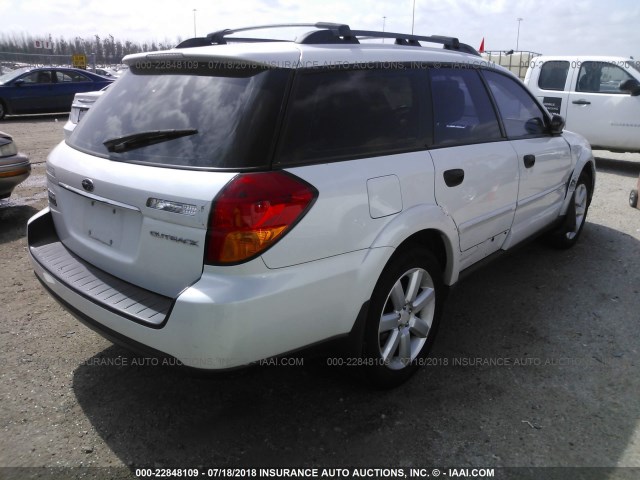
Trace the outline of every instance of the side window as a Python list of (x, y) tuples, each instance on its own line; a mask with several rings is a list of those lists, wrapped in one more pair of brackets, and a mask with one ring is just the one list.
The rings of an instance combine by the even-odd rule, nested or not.
[(279, 154), (275, 164), (291, 164), (321, 160), (334, 160), (383, 155), (426, 148), (426, 132), (431, 129), (423, 126), (425, 113), (423, 87), (425, 75), (423, 71), (408, 69), (384, 70), (352, 70), (328, 69), (299, 72), (291, 96), (288, 115), (281, 139)]
[(487, 92), (476, 70), (452, 68), (431, 69), (431, 86), (433, 101), (434, 127), (434, 144), (440, 146), (446, 146), (477, 143), (503, 139), (497, 117)]
[(483, 74), (488, 83), (501, 115), (507, 135), (510, 139), (545, 135), (547, 131), (545, 120), (546, 115), (527, 91), (523, 84), (505, 75), (490, 71), (484, 71)]
[(633, 78), (628, 73), (618, 66), (604, 62), (583, 62), (580, 68), (576, 90), (579, 92), (602, 93), (624, 93), (619, 90), (619, 86), (622, 82)]
[(565, 87), (566, 81), (568, 75), (570, 63), (567, 61), (548, 61), (544, 63), (543, 62), (538, 80), (538, 88), (545, 90), (550, 90), (563, 91)]
[(58, 83), (81, 82), (88, 81), (88, 78), (81, 74), (74, 72), (64, 72), (56, 71), (56, 78)]
[(40, 84), (51, 83), (52, 80), (50, 71), (38, 71), (29, 74), (21, 78), (25, 84)]

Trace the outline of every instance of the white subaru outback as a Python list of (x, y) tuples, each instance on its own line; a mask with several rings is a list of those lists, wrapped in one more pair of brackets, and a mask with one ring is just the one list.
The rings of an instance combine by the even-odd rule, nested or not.
[[(595, 164), (589, 145), (581, 136), (564, 131), (562, 117), (550, 115), (514, 75), (500, 67), (484, 63), (473, 49), (454, 38), (351, 30), (347, 25), (318, 23), (295, 41), (261, 41), (238, 37), (241, 30), (227, 30), (188, 40), (170, 51), (127, 56), (128, 72), (111, 87), (66, 140), (53, 150), (47, 161), (49, 206), (28, 221), (29, 252), (35, 272), (47, 290), (78, 318), (111, 340), (178, 360), (188, 367), (212, 370), (239, 367), (332, 339), (347, 338), (350, 351), (373, 382), (388, 387), (406, 380), (422, 362), (433, 342), (448, 287), (455, 284), (464, 269), (541, 233), (558, 247), (571, 247), (581, 233), (595, 184)], [(395, 44), (365, 42), (365, 38), (395, 38)]]

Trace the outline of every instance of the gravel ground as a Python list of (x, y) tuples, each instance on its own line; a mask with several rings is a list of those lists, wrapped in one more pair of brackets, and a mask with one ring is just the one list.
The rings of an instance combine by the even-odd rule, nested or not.
[[(0, 467), (120, 467), (114, 470), (92, 469), (56, 471), (63, 476), (130, 478), (138, 467), (226, 467), (259, 466), (297, 467), (312, 465), (323, 467), (602, 467), (579, 475), (573, 470), (558, 478), (640, 478), (640, 346), (640, 212), (627, 205), (628, 191), (637, 184), (640, 155), (617, 155), (599, 151), (597, 187), (583, 237), (573, 250), (558, 252), (534, 242), (476, 272), (452, 290), (430, 366), (421, 370), (410, 382), (392, 391), (372, 391), (357, 381), (348, 369), (328, 367), (325, 360), (304, 358), (304, 366), (254, 368), (223, 377), (197, 378), (163, 367), (133, 365), (137, 358), (87, 329), (67, 313), (38, 284), (27, 259), (24, 222), (46, 204), (43, 163), (49, 150), (63, 138), (64, 116), (11, 117), (0, 124), (1, 129), (11, 134), (34, 162), (32, 177), (15, 191), (10, 201), (0, 203), (0, 401)], [(44, 474), (40, 470), (1, 468), (0, 478), (19, 478)], [(552, 470), (536, 470), (536, 478), (550, 478)]]

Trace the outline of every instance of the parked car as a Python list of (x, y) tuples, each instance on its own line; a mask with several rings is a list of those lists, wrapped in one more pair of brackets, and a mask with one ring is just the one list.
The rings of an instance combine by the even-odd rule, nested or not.
[(621, 152), (640, 152), (640, 62), (631, 58), (599, 56), (538, 56), (531, 61), (524, 82), (534, 94), (552, 114), (560, 114), (566, 119), (566, 128), (582, 135), (591, 143), (592, 148)]
[(110, 84), (113, 80), (81, 69), (58, 67), (24, 67), (0, 76), (0, 119), (7, 115), (44, 113), (69, 112), (74, 95), (79, 92), (96, 91)]
[(95, 73), (102, 76), (111, 78), (115, 80), (118, 76), (119, 77), (118, 73), (114, 70), (105, 68), (95, 68)]
[[(82, 321), (110, 339), (136, 349), (174, 358), (187, 367), (215, 370), (239, 367), (326, 341), (344, 340), (348, 348), (346, 364), (359, 365), (373, 383), (389, 387), (404, 381), (424, 362), (435, 336), (447, 290), (472, 265), (543, 233), (556, 247), (569, 248), (580, 238), (595, 184), (594, 158), (584, 137), (563, 130), (563, 118), (550, 115), (513, 74), (498, 66), (485, 66), (475, 50), (454, 38), (353, 30), (347, 25), (320, 23), (294, 42), (242, 41), (230, 29), (185, 41), (173, 50), (125, 57), (131, 70), (108, 89), (68, 139), (53, 150), (48, 159), (49, 206), (29, 220), (28, 245), (33, 268), (47, 290)], [(392, 38), (396, 44), (360, 44), (366, 38)]]
[(65, 138), (68, 138), (75, 128), (78, 122), (81, 121), (84, 116), (96, 101), (109, 87), (108, 85), (101, 90), (93, 92), (76, 93), (71, 106), (71, 111), (67, 121), (63, 127)]
[(0, 132), (0, 199), (4, 199), (9, 197), (16, 186), (28, 178), (31, 171), (31, 165), (28, 157), (18, 152), (17, 147), (11, 136), (5, 132)]

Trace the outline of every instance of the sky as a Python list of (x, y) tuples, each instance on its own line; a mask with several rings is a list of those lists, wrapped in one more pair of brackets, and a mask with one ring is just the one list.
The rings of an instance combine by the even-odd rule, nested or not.
[(550, 55), (611, 55), (640, 58), (640, 1), (636, 0), (323, 0), (134, 0), (0, 0), (0, 34), (27, 33), (46, 40), (46, 34), (71, 40), (78, 36), (86, 38), (99, 34), (102, 39), (112, 34), (117, 39), (141, 42), (161, 42), (175, 44), (178, 38), (185, 39), (194, 36), (194, 24), (198, 36), (221, 29), (275, 23), (330, 21), (349, 24), (353, 29), (371, 29), (411, 33), (413, 8), (415, 3), (414, 33), (424, 35), (441, 35), (454, 36), (478, 49), (484, 37), (486, 50), (527, 50)]

